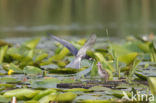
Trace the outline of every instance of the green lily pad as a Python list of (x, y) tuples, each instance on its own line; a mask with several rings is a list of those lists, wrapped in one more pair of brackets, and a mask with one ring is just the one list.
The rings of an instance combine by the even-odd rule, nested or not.
[[(78, 100), (76, 103), (114, 103), (108, 100)], [(114, 102), (115, 103), (115, 102)]]
[(54, 89), (46, 89), (48, 90), (40, 91), (40, 93), (33, 97), (33, 100), (38, 100), (47, 95), (52, 94), (50, 93), (54, 93), (58, 92)]
[(16, 89), (5, 92), (3, 96), (8, 98), (9, 96), (10, 98), (14, 96), (18, 99), (22, 100), (29, 99), (33, 98), (35, 95), (39, 93), (40, 92), (35, 90), (24, 88), (20, 89)]
[(69, 92), (65, 93), (53, 93), (50, 95), (44, 97), (39, 100), (40, 103), (49, 103), (50, 101), (53, 102), (66, 103), (70, 103), (78, 96), (76, 94)]
[(0, 96), (0, 103), (8, 103), (8, 102), (12, 100), (1, 95)]
[(32, 66), (27, 66), (25, 67), (24, 67), (23, 71), (25, 74), (34, 75), (42, 74), (42, 70), (40, 68)]
[(20, 82), (20, 81), (14, 78), (8, 77), (1, 77), (0, 80), (1, 84), (2, 82), (5, 83), (16, 83)]
[(74, 74), (83, 70), (87, 68), (76, 69), (72, 68), (58, 68), (56, 69), (50, 69), (48, 70), (50, 74), (51, 73), (62, 74)]
[(60, 80), (56, 78), (45, 78), (47, 79), (36, 80), (32, 80), (31, 83), (31, 87), (34, 88), (56, 88), (57, 87), (57, 83), (60, 83)]

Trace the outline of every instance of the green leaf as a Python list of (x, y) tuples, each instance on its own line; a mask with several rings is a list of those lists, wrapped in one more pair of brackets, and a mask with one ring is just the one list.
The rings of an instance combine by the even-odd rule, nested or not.
[(6, 98), (10, 97), (10, 98), (14, 96), (18, 99), (22, 100), (29, 99), (33, 98), (36, 94), (38, 94), (39, 91), (34, 90), (25, 88), (21, 88), (23, 89), (16, 89), (8, 91), (4, 93), (4, 97), (8, 97)]
[(35, 62), (40, 62), (47, 57), (48, 57), (48, 54), (47, 53), (43, 53), (39, 55), (38, 55), (35, 60)]
[(0, 96), (0, 103), (8, 103), (8, 102), (12, 100), (10, 99), (9, 99), (1, 95)]
[(4, 46), (0, 48), (0, 65), (3, 61), (3, 60), (8, 48), (8, 46)]
[(33, 97), (33, 100), (38, 100), (47, 95), (52, 94), (50, 93), (54, 93), (58, 92), (54, 89), (46, 89), (48, 90), (40, 91), (40, 93)]
[(119, 61), (125, 63), (127, 65), (131, 64), (135, 59), (138, 55), (138, 53), (134, 52), (133, 53), (129, 53), (125, 55), (119, 56), (118, 59)]
[(47, 79), (36, 80), (32, 80), (31, 83), (31, 87), (34, 88), (56, 88), (58, 82), (59, 84), (60, 82), (60, 80), (56, 78), (45, 78)]
[(25, 46), (31, 49), (35, 49), (40, 40), (40, 38), (35, 39), (31, 40), (30, 40), (24, 43)]
[(24, 66), (23, 72), (30, 75), (35, 75), (42, 74), (42, 70), (40, 68), (32, 66), (26, 66), (25, 68)]
[(16, 83), (20, 81), (14, 78), (8, 77), (1, 77), (0, 80), (1, 84), (2, 82), (5, 83)]
[(149, 77), (148, 79), (148, 83), (151, 91), (153, 95), (156, 95), (156, 77)]
[(66, 92), (68, 93), (62, 93), (54, 95), (54, 99), (51, 101), (62, 102), (66, 102), (67, 103), (68, 102), (69, 103), (73, 101), (77, 96), (76, 94), (71, 92)]
[(86, 67), (78, 69), (70, 68), (64, 68), (50, 69), (48, 70), (50, 74), (51, 73), (62, 74), (74, 74), (83, 70), (87, 68), (84, 68)]

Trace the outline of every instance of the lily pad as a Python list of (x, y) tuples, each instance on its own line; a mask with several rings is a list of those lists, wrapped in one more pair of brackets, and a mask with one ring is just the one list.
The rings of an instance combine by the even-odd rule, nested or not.
[(35, 95), (39, 93), (40, 92), (35, 90), (24, 88), (20, 89), (16, 89), (5, 92), (3, 96), (9, 98), (10, 96), (10, 98), (14, 96), (18, 99), (22, 100), (29, 99), (33, 98)]
[(23, 72), (26, 74), (33, 75), (42, 74), (42, 70), (40, 68), (32, 66), (26, 66), (25, 68), (24, 66)]

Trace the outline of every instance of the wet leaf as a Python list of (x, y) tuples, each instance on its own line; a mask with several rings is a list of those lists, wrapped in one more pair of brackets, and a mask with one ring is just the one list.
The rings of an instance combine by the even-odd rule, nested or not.
[(20, 81), (16, 79), (11, 77), (1, 77), (0, 79), (0, 83), (16, 83)]
[(32, 66), (26, 66), (25, 68), (24, 66), (23, 72), (26, 74), (33, 75), (42, 74), (42, 70), (40, 68)]
[(87, 69), (85, 68), (78, 69), (72, 68), (59, 68), (55, 69), (50, 69), (48, 70), (50, 74), (51, 73), (62, 74), (74, 74), (81, 71)]
[(33, 97), (33, 100), (38, 100), (47, 95), (52, 94), (50, 93), (54, 93), (58, 92), (54, 89), (46, 89), (48, 90), (40, 91), (40, 93)]
[(23, 102), (26, 103), (41, 103), (35, 100), (31, 100), (29, 101)]
[(34, 90), (25, 88), (21, 88), (23, 89), (16, 89), (8, 91), (4, 93), (4, 97), (8, 97), (6, 98), (10, 97), (10, 98), (14, 96), (18, 99), (22, 100), (29, 99), (33, 98), (36, 94), (38, 94), (39, 91)]
[(32, 80), (31, 83), (31, 87), (34, 88), (56, 88), (57, 87), (57, 83), (60, 83), (60, 80), (56, 78), (45, 78), (47, 79), (36, 80)]
[(112, 102), (109, 100), (79, 100), (75, 103), (114, 103), (116, 102)]
[(82, 88), (71, 88), (73, 89), (69, 89), (63, 90), (66, 92), (91, 92), (91, 90)]
[(12, 100), (1, 95), (0, 96), (0, 103), (8, 103), (8, 102)]

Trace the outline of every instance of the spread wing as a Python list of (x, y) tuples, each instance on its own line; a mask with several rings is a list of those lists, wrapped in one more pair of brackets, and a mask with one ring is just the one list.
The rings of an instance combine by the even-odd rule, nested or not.
[(66, 67), (79, 69), (80, 67), (80, 65), (82, 58), (86, 56), (86, 54), (87, 50), (91, 48), (94, 44), (96, 40), (96, 35), (95, 34), (93, 35), (89, 38), (85, 44), (78, 52), (75, 59), (66, 66)]
[(47, 33), (48, 35), (49, 36), (63, 45), (67, 48), (68, 48), (71, 53), (75, 56), (77, 55), (78, 51), (79, 50), (72, 45), (72, 44), (65, 40), (57, 37), (51, 34), (52, 33)]
[(83, 47), (80, 47), (82, 48), (78, 51), (77, 56), (81, 57), (85, 57), (86, 55), (87, 50), (90, 49), (91, 49), (91, 47), (95, 44), (96, 40), (96, 35), (95, 34), (91, 35), (91, 36), (87, 41)]

